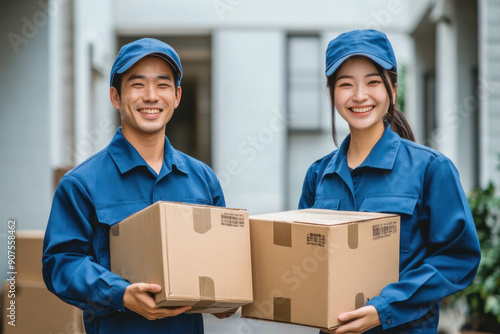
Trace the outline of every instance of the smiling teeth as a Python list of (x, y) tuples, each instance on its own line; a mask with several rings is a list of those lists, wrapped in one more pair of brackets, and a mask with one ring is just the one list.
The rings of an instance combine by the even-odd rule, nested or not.
[(160, 110), (156, 109), (141, 109), (139, 110), (141, 113), (150, 114), (155, 114), (160, 112)]
[(360, 108), (351, 108), (352, 111), (356, 113), (361, 113), (369, 111), (373, 109), (375, 107), (371, 106), (370, 107)]

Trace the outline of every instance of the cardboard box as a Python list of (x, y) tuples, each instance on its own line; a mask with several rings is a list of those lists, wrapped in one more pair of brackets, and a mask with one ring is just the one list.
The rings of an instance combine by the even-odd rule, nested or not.
[(339, 325), (337, 318), (338, 314), (356, 309), (364, 305), (371, 298), (378, 295), (383, 287), (398, 280), (399, 272), (399, 235), (400, 219), (398, 215), (361, 212), (348, 212), (314, 209), (307, 209), (250, 216), (254, 294), (254, 302), (241, 308), (243, 317), (291, 323), (321, 328), (331, 329)]
[(64, 302), (48, 291), (43, 282), (20, 282), (16, 281), (15, 287), (10, 288), (10, 284), (7, 280), (3, 285), (3, 334), (10, 334), (56, 333), (79, 334), (85, 333), (83, 322), (83, 314), (81, 310)]
[(142, 282), (160, 284), (163, 291), (155, 295), (157, 307), (169, 307), (192, 306), (191, 313), (218, 313), (252, 302), (252, 286), (250, 240), (248, 214), (247, 210), (166, 202), (158, 202), (111, 227), (110, 234), (110, 250), (111, 270), (133, 283)]
[(15, 263), (17, 273), (16, 278), (16, 282), (43, 282), (42, 271), (42, 260), (43, 248), (44, 230), (22, 230), (16, 232), (15, 247), (16, 256)]

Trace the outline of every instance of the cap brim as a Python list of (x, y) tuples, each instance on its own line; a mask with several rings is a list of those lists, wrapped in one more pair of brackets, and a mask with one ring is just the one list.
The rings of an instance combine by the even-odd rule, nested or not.
[(325, 72), (326, 76), (328, 77), (332, 75), (348, 58), (355, 56), (363, 56), (369, 58), (384, 68), (388, 70), (394, 69), (394, 65), (376, 56), (366, 53), (354, 53), (345, 56), (339, 59), (335, 62), (329, 66)]

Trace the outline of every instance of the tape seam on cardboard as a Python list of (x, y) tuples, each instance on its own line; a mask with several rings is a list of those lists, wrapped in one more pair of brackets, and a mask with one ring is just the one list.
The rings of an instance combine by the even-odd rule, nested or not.
[(357, 293), (355, 297), (355, 309), (357, 309), (361, 307), (365, 306), (365, 298), (363, 293), (361, 292), (359, 293)]
[(274, 320), (279, 321), (287, 322), (291, 322), (291, 300), (290, 298), (280, 297), (274, 297), (273, 299), (274, 315)]
[(287, 247), (291, 247), (292, 245), (291, 236), (292, 224), (286, 222), (274, 221), (273, 226), (273, 232), (274, 244), (277, 245)]
[(193, 223), (194, 231), (198, 233), (203, 234), (207, 232), (211, 229), (211, 208), (209, 207), (193, 207)]
[(115, 224), (115, 225), (111, 227), (112, 236), (117, 237), (118, 237), (120, 233), (119, 230), (119, 224)]
[(215, 285), (213, 279), (209, 277), (203, 276), (199, 276), (199, 287), (200, 301), (194, 304), (192, 308), (203, 308), (208, 307), (212, 305), (216, 302), (215, 297)]
[(359, 244), (359, 225), (357, 224), (349, 224), (348, 227), (348, 246), (352, 249), (357, 249)]

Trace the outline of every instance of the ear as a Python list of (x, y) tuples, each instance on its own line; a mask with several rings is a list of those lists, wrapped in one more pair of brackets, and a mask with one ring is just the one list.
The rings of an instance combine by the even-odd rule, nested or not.
[(115, 87), (111, 87), (110, 90), (110, 99), (112, 104), (115, 109), (119, 110), (120, 108), (120, 97), (116, 88)]
[(175, 108), (173, 109), (176, 109), (180, 103), (181, 100), (182, 90), (180, 86), (178, 86), (176, 92), (176, 97)]

